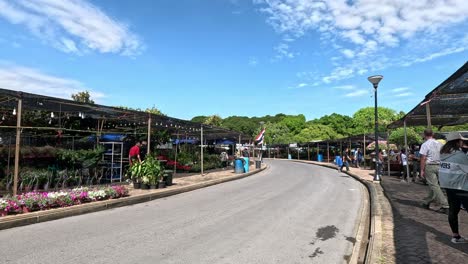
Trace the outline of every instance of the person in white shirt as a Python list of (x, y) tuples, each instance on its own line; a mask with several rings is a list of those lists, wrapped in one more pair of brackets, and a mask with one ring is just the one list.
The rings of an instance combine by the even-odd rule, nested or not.
[(462, 204), (466, 208), (468, 208), (468, 156), (461, 150), (468, 142), (468, 135), (464, 138), (460, 132), (452, 132), (447, 135), (447, 142), (441, 150), (441, 161), (439, 170), (440, 186), (446, 190), (449, 206), (449, 215), (448, 220), (453, 234), (451, 242), (456, 244), (461, 243), (467, 243), (467, 240), (460, 236), (459, 231), (458, 216)]
[(406, 154), (406, 150), (404, 149), (402, 149), (400, 153), (400, 164), (402, 165), (403, 177), (402, 182), (409, 182), (409, 181), (408, 174), (409, 176), (408, 169), (408, 159)]
[(446, 198), (439, 184), (439, 175), (440, 155), (440, 151), (442, 147), (442, 144), (433, 138), (433, 133), (431, 129), (426, 129), (424, 133), (426, 140), (422, 145), (420, 151), (421, 159), (420, 163), (421, 171), (421, 177), (426, 180), (426, 181), (429, 186), (428, 195), (423, 201), (422, 206), (427, 209), (431, 208), (430, 207), (431, 203), (436, 202), (441, 206), (439, 212), (443, 213), (447, 213), (449, 206)]

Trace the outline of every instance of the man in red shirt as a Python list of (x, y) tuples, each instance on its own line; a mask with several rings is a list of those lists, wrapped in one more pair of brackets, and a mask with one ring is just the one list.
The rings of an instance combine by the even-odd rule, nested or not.
[(130, 149), (129, 154), (129, 162), (130, 166), (134, 165), (132, 164), (138, 161), (139, 162), (141, 162), (140, 153), (140, 148), (141, 144), (140, 142), (136, 142), (136, 144)]

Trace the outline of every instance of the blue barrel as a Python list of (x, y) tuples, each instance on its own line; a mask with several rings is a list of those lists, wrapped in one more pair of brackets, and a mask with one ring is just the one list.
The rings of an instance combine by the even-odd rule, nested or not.
[(323, 162), (323, 154), (318, 154), (317, 161), (319, 162)]
[(235, 168), (234, 170), (236, 174), (242, 174), (244, 172), (243, 161), (242, 159), (236, 159), (234, 163), (235, 164), (234, 168)]
[(245, 173), (249, 172), (249, 159), (248, 157), (244, 157), (244, 162), (245, 160), (244, 165), (244, 171)]
[(291, 154), (288, 154), (288, 160), (291, 160), (292, 158)]

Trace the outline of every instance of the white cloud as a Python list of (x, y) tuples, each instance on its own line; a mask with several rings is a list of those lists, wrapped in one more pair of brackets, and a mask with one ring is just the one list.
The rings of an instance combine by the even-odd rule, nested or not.
[(406, 91), (410, 89), (407, 87), (401, 87), (399, 88), (395, 88), (391, 90), (394, 94), (395, 93)]
[(404, 93), (400, 93), (393, 96), (400, 97), (407, 97), (412, 95), (414, 94), (410, 92), (406, 92)]
[(291, 59), (295, 57), (296, 55), (295, 53), (291, 52), (289, 48), (290, 48), (288, 44), (284, 43), (281, 43), (275, 47), (274, 48), (274, 49), (277, 53), (275, 59), (280, 60), (284, 58), (288, 58)]
[(360, 89), (362, 90), (357, 90), (353, 92), (351, 92), (345, 95), (345, 97), (358, 97), (370, 94), (368, 90)]
[(305, 83), (301, 83), (297, 85), (298, 88), (302, 88), (307, 86), (307, 84)]
[(340, 85), (342, 86), (337, 86), (333, 87), (334, 89), (347, 90), (352, 90), (356, 88), (354, 85)]
[[(331, 1), (315, 0), (270, 0), (266, 1), (254, 0), (254, 3), (260, 6), (259, 10), (267, 16), (266, 20), (279, 34), (295, 40), (310, 32), (320, 33), (320, 40), (330, 45), (336, 53), (340, 54), (340, 59), (330, 62), (334, 67), (329, 74), (317, 78), (325, 83), (336, 81), (394, 66), (407, 66), (428, 61), (444, 56), (467, 51), (468, 41), (468, 35), (465, 30), (460, 29), (468, 27), (468, 5), (465, 0), (423, 0), (419, 1), (397, 0), (365, 0), (360, 1), (338, 0)], [(336, 54), (331, 54), (330, 58), (336, 57)]]
[(72, 79), (62, 78), (46, 74), (38, 70), (31, 68), (18, 66), (7, 64), (0, 64), (0, 87), (7, 89), (39, 94), (69, 99), (71, 98), (71, 94), (86, 90), (90, 91), (91, 97), (98, 102), (106, 96), (103, 93), (94, 91), (78, 81)]
[(247, 63), (251, 66), (255, 66), (258, 65), (259, 62), (257, 58), (255, 57), (251, 57), (250, 59), (249, 57), (249, 62)]
[(143, 50), (143, 45), (137, 36), (130, 31), (128, 26), (111, 18), (97, 7), (84, 0), (22, 0), (14, 1), (0, 0), (0, 17), (2, 17), (11, 23), (25, 26), (33, 35), (56, 48), (62, 51), (69, 53), (81, 54), (90, 50), (105, 53), (118, 53), (131, 56), (138, 55)]
[(354, 51), (353, 51), (349, 49), (345, 49), (341, 50), (341, 51), (345, 57), (350, 58), (354, 58), (355, 54)]

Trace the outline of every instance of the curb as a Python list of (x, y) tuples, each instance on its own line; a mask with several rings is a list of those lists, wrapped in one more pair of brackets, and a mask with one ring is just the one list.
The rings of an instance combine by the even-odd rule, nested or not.
[(39, 211), (30, 213), (11, 216), (7, 216), (0, 218), (0, 230), (2, 230), (44, 222), (90, 213), (141, 203), (147, 202), (158, 199), (200, 189), (219, 184), (241, 179), (261, 172), (269, 168), (268, 165), (260, 169), (247, 173), (227, 177), (175, 188), (173, 189), (163, 189), (162, 191), (158, 192), (136, 195), (122, 198), (96, 202), (73, 206), (71, 207), (61, 208), (44, 211)]
[[(353, 250), (349, 263), (363, 263), (367, 264), (382, 263), (395, 263), (394, 254), (388, 254), (389, 249), (383, 245), (384, 235), (386, 240), (393, 241), (393, 215), (390, 203), (385, 195), (382, 187), (379, 182), (375, 182), (364, 180), (357, 175), (350, 172), (344, 172), (358, 181), (362, 183), (367, 190), (367, 197), (364, 198), (364, 203), (368, 205), (364, 207), (361, 213), (361, 220), (357, 232), (357, 242)], [(313, 162), (296, 160), (290, 160), (294, 162), (307, 164), (324, 167), (337, 170), (336, 166), (329, 164), (322, 164)]]

